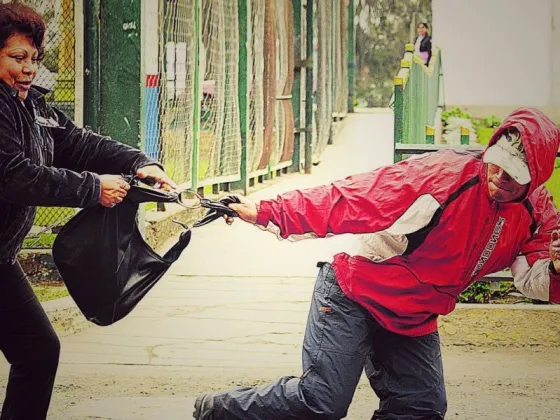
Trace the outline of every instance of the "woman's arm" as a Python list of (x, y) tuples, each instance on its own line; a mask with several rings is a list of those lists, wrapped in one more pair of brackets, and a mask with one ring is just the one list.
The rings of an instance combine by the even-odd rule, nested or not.
[(25, 153), (23, 142), (17, 127), (13, 106), (10, 102), (2, 100), (0, 104), (0, 199), (15, 204), (29, 206), (52, 206), (85, 207), (96, 204), (99, 200), (101, 192), (100, 177), (90, 172), (77, 173), (70, 170), (43, 166), (34, 164)]
[(108, 137), (97, 134), (89, 130), (78, 127), (62, 112), (53, 107), (60, 125), (64, 129), (56, 128), (51, 128), (54, 139), (54, 166), (79, 171), (90, 171), (101, 174), (136, 174), (138, 169), (149, 165), (162, 166), (139, 150), (123, 144)]

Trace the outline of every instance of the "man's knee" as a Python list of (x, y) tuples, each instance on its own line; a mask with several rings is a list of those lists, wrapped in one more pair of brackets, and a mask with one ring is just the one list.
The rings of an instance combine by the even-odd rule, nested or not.
[(351, 400), (347, 395), (341, 395), (326, 384), (320, 384), (319, 386), (315, 383), (310, 387), (304, 387), (302, 391), (305, 398), (306, 404), (312, 414), (312, 419), (331, 420), (339, 420), (346, 417)]

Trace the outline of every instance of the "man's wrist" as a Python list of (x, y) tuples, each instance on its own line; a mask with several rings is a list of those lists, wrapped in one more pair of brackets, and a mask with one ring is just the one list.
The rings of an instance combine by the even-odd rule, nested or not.
[(256, 224), (262, 226), (266, 227), (270, 221), (272, 210), (270, 203), (266, 201), (259, 201), (261, 202), (257, 203), (256, 202), (257, 212)]

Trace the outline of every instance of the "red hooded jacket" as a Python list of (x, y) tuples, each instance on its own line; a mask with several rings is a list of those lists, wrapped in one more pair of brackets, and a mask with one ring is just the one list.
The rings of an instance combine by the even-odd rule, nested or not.
[(560, 278), (549, 271), (551, 230), (560, 227), (558, 213), (546, 188), (542, 185), (552, 174), (560, 140), (560, 129), (540, 111), (533, 109), (518, 109), (507, 118), (490, 141), (490, 146), (496, 142), (502, 129), (515, 126), (521, 134), (532, 179), (527, 196), (518, 203), (496, 203), (489, 198), (486, 167), (481, 154), (460, 152), (449, 150), (430, 153), (324, 186), (301, 191), (297, 190), (278, 196), (276, 200), (260, 201), (257, 225), (277, 233), (279, 237), (292, 240), (349, 233), (361, 235), (362, 247), (358, 255), (338, 254), (334, 257), (333, 268), (342, 289), (349, 298), (367, 308), (380, 325), (393, 332), (411, 336), (423, 335), (437, 330), (437, 317), (451, 312), (455, 307), (457, 296), (473, 282), (488, 274), (511, 267), (517, 288), (529, 297), (560, 303)]

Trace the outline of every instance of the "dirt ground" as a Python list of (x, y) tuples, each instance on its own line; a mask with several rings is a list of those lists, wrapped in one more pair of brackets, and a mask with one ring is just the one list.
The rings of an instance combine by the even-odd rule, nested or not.
[[(466, 420), (544, 419), (555, 420), (559, 418), (560, 408), (560, 348), (533, 347), (496, 349), (451, 346), (443, 348), (449, 405), (447, 418)], [(297, 372), (283, 372), (279, 369), (239, 371), (234, 368), (228, 369), (190, 368), (110, 365), (79, 365), (63, 364), (59, 372), (49, 418), (53, 420), (89, 420), (103, 417), (73, 417), (69, 414), (74, 406), (88, 400), (102, 399), (106, 397), (193, 397), (202, 392), (229, 388), (241, 385), (254, 385), (268, 382), (283, 374), (297, 374)], [(347, 418), (352, 420), (369, 419), (378, 402), (364, 378), (359, 386)], [(185, 418), (190, 418), (191, 406), (184, 406)], [(6, 380), (4, 373), (2, 379), (3, 386)], [(164, 415), (157, 420), (168, 419)]]

